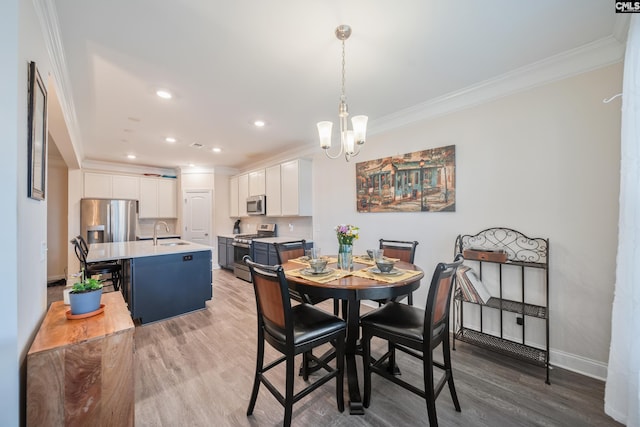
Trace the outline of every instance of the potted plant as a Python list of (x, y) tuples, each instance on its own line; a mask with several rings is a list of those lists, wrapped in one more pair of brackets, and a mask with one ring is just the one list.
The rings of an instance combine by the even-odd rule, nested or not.
[(102, 281), (90, 277), (86, 278), (83, 270), (81, 277), (81, 281), (74, 284), (69, 294), (69, 300), (72, 315), (76, 315), (89, 313), (98, 310), (100, 307), (101, 296), (103, 287)]

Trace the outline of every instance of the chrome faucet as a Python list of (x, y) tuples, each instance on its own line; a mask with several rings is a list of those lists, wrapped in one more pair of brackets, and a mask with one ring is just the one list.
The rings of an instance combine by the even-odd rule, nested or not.
[(156, 246), (157, 246), (157, 226), (161, 224), (163, 224), (165, 228), (167, 233), (170, 233), (168, 224), (164, 221), (156, 221), (154, 224), (153, 241), (153, 245)]

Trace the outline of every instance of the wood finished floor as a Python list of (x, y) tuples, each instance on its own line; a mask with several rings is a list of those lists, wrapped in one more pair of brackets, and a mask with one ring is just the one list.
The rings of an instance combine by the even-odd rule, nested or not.
[[(215, 270), (214, 275), (214, 297), (203, 310), (152, 324), (137, 326), (135, 334), (135, 422), (137, 426), (274, 426), (281, 425), (284, 413), (283, 408), (265, 388), (261, 387), (253, 417), (247, 417), (246, 412), (255, 365), (256, 332), (255, 303), (251, 285), (234, 277), (229, 271)], [(464, 343), (458, 343), (458, 349), (452, 355), (457, 392), (462, 408), (462, 413), (455, 412), (448, 390), (444, 390), (436, 402), (440, 426), (477, 426), (481, 427), (522, 426), (621, 426), (603, 413), (604, 383), (558, 368), (551, 372), (551, 385), (545, 385), (543, 369), (492, 353)], [(335, 381), (326, 384), (294, 405), (292, 426), (405, 426), (428, 425), (424, 400), (374, 374), (372, 401), (364, 416), (351, 416), (348, 412), (338, 413), (335, 401)], [(399, 352), (398, 361), (404, 378), (414, 379), (417, 384), (421, 384), (421, 365)], [(277, 384), (284, 385), (284, 368), (273, 373), (271, 379)], [(373, 340), (374, 354), (380, 354), (385, 346), (383, 342)], [(273, 360), (277, 353), (266, 344), (267, 360)], [(304, 385), (300, 376), (296, 378), (297, 391)], [(333, 309), (327, 304), (324, 308), (329, 312)]]

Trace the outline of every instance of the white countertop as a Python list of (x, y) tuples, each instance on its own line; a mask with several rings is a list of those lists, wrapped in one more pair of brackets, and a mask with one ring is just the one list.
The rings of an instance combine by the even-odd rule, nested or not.
[(231, 239), (235, 238), (238, 234), (234, 234), (231, 233), (227, 234), (219, 234), (216, 236), (226, 238), (231, 238)]
[[(87, 258), (87, 262), (96, 262), (110, 260), (136, 258), (181, 253), (207, 251), (211, 251), (212, 247), (177, 239), (164, 239), (154, 246), (152, 240), (146, 240), (122, 242), (110, 243), (94, 243), (89, 246), (89, 252)], [(183, 242), (189, 244), (171, 246), (166, 244), (177, 242)]]

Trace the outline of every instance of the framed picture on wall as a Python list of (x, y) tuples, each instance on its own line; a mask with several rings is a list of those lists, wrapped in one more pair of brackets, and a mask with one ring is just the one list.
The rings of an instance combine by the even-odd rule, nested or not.
[(46, 170), (47, 117), (47, 93), (34, 61), (29, 63), (29, 71), (28, 80), (29, 84), (28, 93), (28, 197), (38, 200), (45, 200)]

